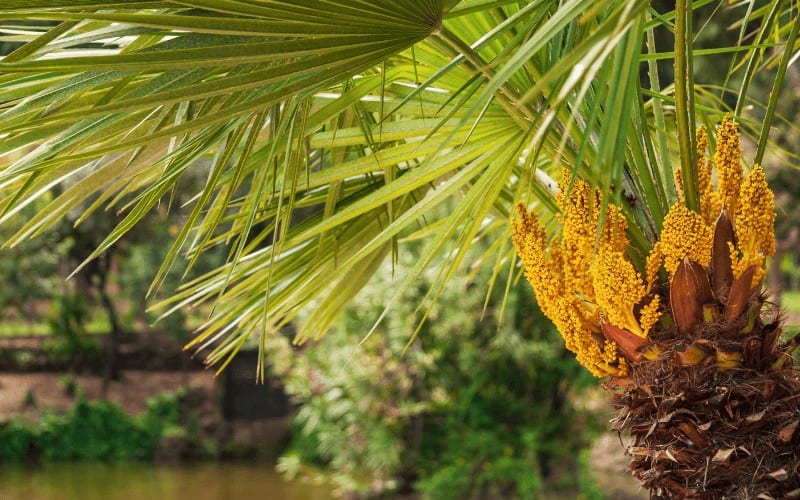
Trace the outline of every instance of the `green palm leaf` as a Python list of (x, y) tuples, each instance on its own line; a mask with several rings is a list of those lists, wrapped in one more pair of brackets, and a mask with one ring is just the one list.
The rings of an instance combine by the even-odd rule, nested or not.
[[(671, 63), (673, 47), (653, 47), (654, 35), (672, 30), (674, 15), (655, 12), (646, 1), (526, 1), (238, 0), (74, 2), (8, 0), (0, 9), (0, 33), (6, 41), (24, 43), (0, 61), (0, 154), (9, 159), (0, 169), (0, 223), (9, 223), (18, 212), (58, 186), (59, 194), (4, 243), (9, 246), (41, 233), (72, 211), (120, 210), (125, 216), (88, 260), (100, 255), (174, 192), (188, 172), (201, 172), (206, 181), (185, 208), (185, 220), (154, 282), (153, 291), (180, 256), (187, 256), (189, 268), (209, 248), (224, 244), (229, 250), (228, 264), (189, 283), (161, 305), (166, 311), (206, 302), (217, 304), (193, 345), (211, 349), (209, 361), (225, 363), (252, 335), (265, 335), (288, 324), (304, 306), (314, 309), (297, 340), (322, 335), (338, 311), (357, 293), (384, 260), (402, 251), (401, 240), (424, 240), (429, 246), (415, 269), (398, 283), (398, 297), (425, 268), (438, 265), (440, 278), (421, 306), (421, 317), (466, 258), (466, 249), (478, 238), (494, 240), (480, 260), (502, 274), (512, 260), (506, 219), (516, 198), (553, 212), (554, 179), (564, 166), (604, 188), (610, 199), (633, 198), (631, 239), (646, 248), (673, 199), (671, 152), (675, 149), (673, 87), (659, 83), (659, 64)], [(747, 11), (738, 45), (713, 52), (738, 54), (731, 67), (748, 78), (771, 63), (768, 41), (792, 32), (785, 9), (776, 7)], [(648, 89), (639, 87), (641, 69), (651, 77)], [(759, 26), (752, 45), (746, 45), (753, 24)], [(698, 109), (710, 109), (699, 92)]]

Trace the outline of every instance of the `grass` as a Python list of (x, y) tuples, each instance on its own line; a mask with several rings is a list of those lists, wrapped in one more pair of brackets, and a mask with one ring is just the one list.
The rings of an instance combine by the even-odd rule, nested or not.
[[(50, 328), (45, 319), (29, 322), (22, 320), (10, 320), (0, 322), (0, 338), (9, 338), (25, 336), (44, 336), (52, 334)], [(101, 309), (96, 309), (91, 311), (91, 316), (86, 326), (86, 332), (90, 334), (104, 334), (110, 331), (110, 324), (106, 315)]]
[(793, 291), (784, 291), (781, 295), (781, 305), (787, 312), (792, 313), (800, 313), (800, 290)]

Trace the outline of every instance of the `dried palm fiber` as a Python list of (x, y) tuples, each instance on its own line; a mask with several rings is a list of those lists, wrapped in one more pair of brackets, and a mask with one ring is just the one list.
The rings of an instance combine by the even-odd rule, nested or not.
[(641, 270), (630, 260), (626, 218), (616, 206), (602, 206), (600, 196), (583, 181), (563, 175), (559, 203), (562, 234), (549, 240), (536, 215), (520, 204), (513, 220), (514, 242), (541, 307), (565, 338), (566, 345), (593, 374), (603, 378), (617, 412), (611, 428), (631, 435), (629, 470), (657, 498), (800, 498), (800, 376), (792, 357), (797, 339), (782, 340), (782, 318), (761, 291), (766, 258), (774, 253), (774, 201), (761, 167), (755, 165), (745, 177), (736, 123), (727, 116), (720, 126), (714, 158), (705, 156), (706, 131), (698, 130), (698, 170), (701, 212), (689, 211), (680, 198), (670, 210)]

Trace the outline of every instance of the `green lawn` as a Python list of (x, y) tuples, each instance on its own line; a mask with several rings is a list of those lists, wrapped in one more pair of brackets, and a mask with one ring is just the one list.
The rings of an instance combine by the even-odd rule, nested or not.
[(800, 290), (798, 291), (786, 291), (782, 293), (781, 298), (781, 306), (788, 312), (800, 313)]
[[(20, 320), (10, 320), (0, 322), (0, 338), (7, 338), (20, 336), (41, 335), (49, 335), (51, 331), (46, 321), (28, 322)], [(92, 334), (101, 334), (110, 332), (110, 325), (103, 311), (98, 309), (92, 312), (89, 322), (86, 325), (86, 332)]]

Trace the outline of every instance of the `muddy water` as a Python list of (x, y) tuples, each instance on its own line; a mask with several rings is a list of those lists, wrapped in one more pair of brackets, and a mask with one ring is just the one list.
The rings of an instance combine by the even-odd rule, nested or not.
[(185, 500), (269, 499), (284, 500), (328, 500), (332, 498), (328, 487), (284, 481), (270, 464), (257, 465), (236, 463), (159, 466), (135, 464), (116, 465), (71, 463), (52, 464), (31, 468), (0, 463), (0, 500)]

